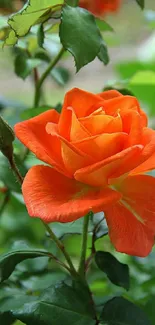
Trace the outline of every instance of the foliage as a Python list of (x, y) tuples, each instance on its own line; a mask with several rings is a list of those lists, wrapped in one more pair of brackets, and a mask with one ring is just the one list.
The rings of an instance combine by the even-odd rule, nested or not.
[[(25, 105), (21, 101), (19, 88), (17, 101), (0, 97), (0, 161), (0, 227), (1, 231), (0, 244), (0, 323), (7, 325), (15, 324), (38, 325), (60, 325), (64, 324), (89, 325), (105, 324), (103, 325), (150, 325), (155, 323), (154, 308), (154, 299), (155, 289), (154, 278), (155, 258), (154, 251), (147, 257), (143, 259), (122, 254), (116, 253), (109, 240), (108, 229), (103, 213), (90, 214), (86, 252), (83, 266), (86, 272), (86, 278), (77, 274), (78, 264), (81, 259), (81, 249), (83, 238), (83, 218), (67, 224), (54, 223), (44, 227), (40, 220), (29, 218), (22, 195), (21, 183), (28, 170), (31, 166), (41, 163), (15, 138), (11, 126), (21, 120), (32, 118), (52, 108), (60, 112), (62, 107), (62, 97), (63, 87), (67, 87), (71, 81), (72, 74), (66, 63), (71, 54), (74, 60), (77, 72), (95, 59), (100, 60), (106, 66), (110, 60), (108, 48), (111, 40), (116, 38), (115, 28), (106, 21), (79, 7), (77, 1), (45, 0), (31, 0), (19, 3), (22, 9), (8, 17), (3, 15), (4, 9), (13, 11), (17, 4), (10, 1), (0, 1), (0, 7), (3, 8), (0, 18), (0, 44), (3, 48), (2, 56), (6, 56), (8, 70), (14, 66), (14, 71), (17, 77), (26, 82), (31, 81), (31, 87), (34, 91), (32, 103), (30, 93), (25, 89)], [(107, 81), (99, 87), (105, 89), (118, 89), (122, 94), (135, 95), (149, 113), (153, 127), (155, 112), (154, 104), (155, 94), (155, 65), (154, 58), (150, 60), (139, 57), (133, 61), (120, 62), (115, 65), (117, 80)], [(155, 14), (153, 10), (144, 12), (147, 26), (153, 30), (155, 25)], [(54, 88), (52, 95), (47, 98), (44, 87), (44, 82), (48, 77)], [(142, 10), (145, 6), (145, 0), (135, 0)], [(143, 16), (143, 12), (139, 9), (139, 15)], [(54, 95), (58, 88), (58, 96)]]

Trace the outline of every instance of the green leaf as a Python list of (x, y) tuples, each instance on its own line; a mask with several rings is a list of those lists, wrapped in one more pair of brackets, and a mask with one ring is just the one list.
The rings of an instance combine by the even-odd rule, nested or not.
[(93, 317), (92, 307), (89, 303), (87, 295), (81, 294), (80, 290), (77, 290), (65, 284), (55, 285), (55, 287), (49, 287), (40, 297), (36, 297), (35, 301), (26, 303), (20, 308), (16, 309), (16, 310), (12, 308), (12, 314), (18, 319), (29, 325), (58, 325), (62, 324), (73, 325), (94, 325), (97, 323)]
[(150, 321), (149, 320), (143, 311), (137, 306), (122, 297), (116, 297), (109, 301), (105, 304), (101, 315), (101, 321), (103, 321), (103, 324), (110, 325), (151, 325)]
[(129, 269), (127, 265), (119, 262), (112, 254), (108, 252), (98, 251), (97, 253), (96, 251), (95, 259), (97, 266), (106, 274), (110, 281), (114, 284), (122, 287), (126, 289), (127, 290), (129, 290), (129, 280), (130, 282), (129, 275)]
[(13, 130), (5, 120), (0, 116), (0, 151), (9, 159), (11, 159), (13, 154), (13, 148), (12, 144), (15, 139), (15, 135)]
[(13, 324), (15, 320), (13, 316), (12, 318), (12, 315), (8, 312), (2, 313), (2, 315), (0, 311), (0, 324), (8, 325), (12, 325)]
[(109, 62), (109, 58), (107, 46), (105, 44), (103, 40), (102, 41), (102, 42), (99, 53), (98, 52), (98, 57), (100, 61), (102, 61), (106, 66)]
[(0, 282), (2, 282), (8, 278), (14, 270), (17, 264), (27, 259), (35, 258), (39, 257), (44, 256), (44, 257), (48, 255), (46, 252), (37, 250), (21, 250), (17, 251), (13, 251), (6, 254), (3, 254), (0, 258)]
[(141, 8), (143, 10), (145, 6), (145, 0), (136, 0), (137, 3)]
[[(23, 36), (27, 34), (33, 25), (34, 25), (38, 23), (42, 23), (46, 21), (53, 16), (54, 12), (60, 9), (61, 8), (60, 4), (62, 4), (64, 0), (52, 0), (52, 4), (50, 0), (29, 0), (22, 10), (17, 13), (13, 15), (9, 18), (8, 23), (11, 29), (10, 33), (7, 39), (6, 40), (5, 44), (9, 45), (13, 45), (17, 43), (18, 38)], [(58, 5), (58, 7), (55, 6)]]
[(66, 5), (63, 7), (60, 28), (60, 36), (61, 42), (66, 50), (67, 50), (74, 56), (77, 72), (82, 67), (95, 59), (99, 52), (101, 47), (102, 38), (100, 34), (99, 30), (96, 24), (94, 16), (87, 11), (81, 8), (77, 7), (73, 7)]
[(24, 119), (29, 119), (34, 117), (40, 114), (45, 112), (46, 111), (51, 109), (52, 108), (59, 112), (60, 114), (62, 107), (62, 106), (59, 102), (56, 106), (54, 105), (43, 107), (31, 108), (24, 110), (21, 114), (21, 118)]
[[(155, 324), (155, 311), (154, 313), (155, 309), (155, 296), (151, 295), (153, 296), (149, 297), (149, 299), (144, 308), (145, 311), (149, 318), (152, 323), (152, 325)], [(154, 283), (154, 278), (153, 281)]]
[(45, 37), (43, 24), (41, 24), (38, 29), (37, 36), (39, 48), (40, 46), (42, 48), (44, 44), (44, 37)]
[(66, 85), (67, 81), (68, 82), (70, 78), (70, 74), (68, 70), (62, 67), (58, 67), (54, 68), (51, 72), (51, 74), (54, 80), (56, 81), (58, 85), (62, 86)]
[(107, 31), (113, 32), (114, 30), (113, 29), (106, 21), (98, 19), (97, 17), (96, 19), (96, 23), (99, 29), (104, 32)]
[[(52, 229), (56, 235), (57, 237), (61, 238), (67, 235), (80, 234), (82, 234), (83, 228), (83, 222), (82, 218), (79, 219), (73, 222), (65, 223), (57, 223), (59, 222), (52, 223)], [(89, 231), (92, 231), (93, 227), (93, 226), (90, 222), (89, 227)]]
[(138, 71), (130, 80), (128, 84), (129, 90), (131, 90), (136, 97), (141, 101), (147, 105), (151, 113), (155, 114), (155, 109), (154, 105), (155, 97), (155, 90), (154, 92), (155, 86), (155, 72), (153, 71)]
[(33, 70), (33, 69), (37, 67), (41, 64), (41, 60), (35, 58), (29, 58), (25, 51), (20, 51), (20, 53), (16, 56), (15, 63), (15, 71), (16, 75), (24, 80), (28, 77)]

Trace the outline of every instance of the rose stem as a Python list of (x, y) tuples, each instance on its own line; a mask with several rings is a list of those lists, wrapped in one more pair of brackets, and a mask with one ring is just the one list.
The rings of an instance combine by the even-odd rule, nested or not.
[(35, 91), (34, 106), (35, 107), (37, 107), (39, 104), (40, 99), (41, 95), (41, 90), (40, 92), (43, 83), (44, 81), (51, 71), (55, 66), (62, 56), (65, 51), (64, 47), (63, 49), (62, 47), (58, 54), (54, 59), (54, 60), (50, 62), (47, 68), (38, 81), (36, 85)]
[(93, 212), (90, 212), (84, 217), (83, 226), (82, 243), (81, 256), (80, 258), (79, 271), (78, 271), (81, 277), (84, 278), (85, 276), (85, 268), (86, 252), (87, 246), (88, 230), (89, 222), (89, 218), (92, 213)]

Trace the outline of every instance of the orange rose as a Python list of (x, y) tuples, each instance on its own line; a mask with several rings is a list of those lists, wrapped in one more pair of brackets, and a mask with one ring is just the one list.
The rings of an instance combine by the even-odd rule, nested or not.
[(95, 15), (98, 16), (102, 16), (110, 12), (116, 12), (119, 8), (122, 0), (80, 0), (79, 2), (79, 6), (86, 9), (91, 12)]
[(17, 137), (40, 159), (50, 166), (41, 165), (32, 167), (26, 175), (22, 188), (24, 197), (29, 214), (33, 217), (37, 216), (47, 222), (68, 222), (78, 219), (90, 211), (97, 212), (104, 211), (108, 225), (110, 238), (118, 251), (133, 255), (144, 256), (148, 255), (154, 243), (155, 229), (155, 178), (143, 174), (155, 168), (155, 131), (147, 127), (147, 115), (142, 111), (136, 98), (131, 96), (123, 96), (116, 90), (106, 91), (97, 95), (78, 89), (73, 89), (66, 94), (61, 115), (53, 109), (28, 120), (17, 124), (15, 130)]

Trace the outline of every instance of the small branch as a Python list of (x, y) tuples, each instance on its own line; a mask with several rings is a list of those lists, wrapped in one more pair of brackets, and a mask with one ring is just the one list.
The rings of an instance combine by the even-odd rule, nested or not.
[(77, 276), (77, 273), (71, 260), (70, 257), (66, 251), (64, 246), (62, 242), (58, 239), (50, 227), (43, 221), (42, 222), (45, 227), (51, 238), (56, 244), (61, 251), (65, 258), (70, 268), (69, 269), (71, 273), (73, 276)]
[(19, 183), (22, 185), (23, 181), (23, 179), (22, 175), (21, 175), (19, 170), (18, 167), (17, 168), (13, 155), (9, 160), (11, 168), (13, 171)]
[(82, 247), (80, 260), (79, 267), (79, 273), (81, 277), (85, 277), (85, 265), (86, 255), (87, 243), (88, 231), (89, 221), (90, 213), (89, 213), (84, 217), (83, 228), (82, 243)]
[(47, 68), (38, 81), (36, 85), (35, 94), (34, 103), (34, 107), (37, 107), (39, 105), (41, 94), (41, 88), (45, 80), (50, 73), (51, 71), (55, 66), (58, 62), (62, 56), (65, 50), (63, 49), (65, 48), (61, 48), (61, 49), (58, 54), (54, 59), (54, 60), (50, 62)]
[(92, 236), (92, 240), (91, 253), (87, 260), (86, 261), (86, 266), (85, 264), (86, 273), (88, 271), (90, 264), (96, 252), (95, 244), (96, 238), (96, 232), (97, 232), (100, 225), (104, 219), (104, 216), (96, 225), (93, 230)]
[(68, 266), (57, 258), (57, 257), (50, 252), (47, 252), (47, 255), (54, 260), (61, 266), (65, 268), (66, 270), (70, 272), (70, 270)]

